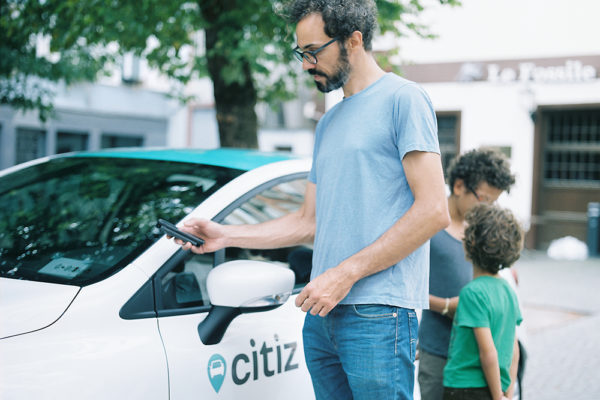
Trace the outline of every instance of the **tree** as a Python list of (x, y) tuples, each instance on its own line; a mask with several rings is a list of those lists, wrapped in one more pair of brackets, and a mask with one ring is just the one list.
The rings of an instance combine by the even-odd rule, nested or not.
[[(0, 104), (8, 104), (19, 110), (38, 109), (43, 120), (52, 115), (53, 86), (48, 82), (63, 82), (67, 85), (82, 81), (92, 81), (102, 74), (108, 74), (124, 54), (131, 53), (147, 59), (150, 65), (183, 86), (192, 79), (207, 75), (212, 78), (221, 144), (230, 147), (257, 147), (257, 119), (254, 108), (258, 100), (270, 102), (292, 98), (296, 80), (295, 68), (287, 68), (285, 73), (276, 73), (278, 66), (293, 63), (291, 51), (294, 46), (294, 30), (277, 12), (286, 0), (51, 0), (0, 0)], [(411, 31), (421, 36), (431, 36), (425, 27), (409, 20), (423, 10), (422, 0), (376, 0), (380, 15), (380, 28), (382, 33), (390, 31), (399, 36)], [(40, 52), (40, 43), (49, 42), (49, 53)], [(436, 0), (443, 4), (457, 5), (460, 0)], [(198, 32), (204, 32), (204, 41), (198, 39)]]

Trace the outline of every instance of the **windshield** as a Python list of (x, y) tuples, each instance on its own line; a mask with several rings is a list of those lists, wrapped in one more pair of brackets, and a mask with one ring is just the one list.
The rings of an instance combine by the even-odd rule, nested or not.
[(243, 172), (221, 167), (164, 161), (110, 158), (71, 157), (55, 159), (0, 177), (0, 276), (4, 277), (85, 286), (106, 278), (123, 268), (163, 234), (155, 226), (159, 217), (176, 223), (195, 208), (202, 201), (225, 184)]

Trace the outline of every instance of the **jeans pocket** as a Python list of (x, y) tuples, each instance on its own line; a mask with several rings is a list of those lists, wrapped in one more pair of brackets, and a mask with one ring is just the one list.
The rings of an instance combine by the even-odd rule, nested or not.
[(368, 318), (372, 319), (377, 318), (388, 318), (397, 317), (396, 307), (386, 305), (370, 304), (356, 304), (352, 306), (354, 311), (356, 315), (362, 318)]
[(409, 331), (410, 339), (410, 350), (411, 354), (410, 354), (412, 362), (415, 362), (418, 337), (418, 318), (414, 310), (410, 309), (411, 310), (407, 310), (408, 322)]

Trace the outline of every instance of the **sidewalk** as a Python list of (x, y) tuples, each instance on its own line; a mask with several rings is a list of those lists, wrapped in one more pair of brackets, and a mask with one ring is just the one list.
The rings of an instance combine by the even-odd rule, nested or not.
[(520, 259), (515, 265), (519, 275), (519, 292), (523, 305), (523, 312), (527, 335), (528, 362), (526, 372), (523, 396), (525, 400), (562, 400), (566, 399), (579, 400), (600, 400), (600, 382), (597, 378), (600, 365), (600, 258), (581, 261), (554, 260), (549, 258), (542, 252), (525, 251)]

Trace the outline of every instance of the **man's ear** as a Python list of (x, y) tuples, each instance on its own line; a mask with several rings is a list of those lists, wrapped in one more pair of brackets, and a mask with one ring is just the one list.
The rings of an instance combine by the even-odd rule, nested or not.
[(464, 193), (466, 189), (466, 187), (465, 183), (462, 179), (458, 178), (454, 181), (454, 185), (452, 189), (452, 194), (456, 196), (457, 196)]
[(363, 36), (361, 32), (359, 31), (354, 31), (346, 41), (347, 45), (347, 49), (350, 53), (356, 49), (362, 49), (363, 47)]

